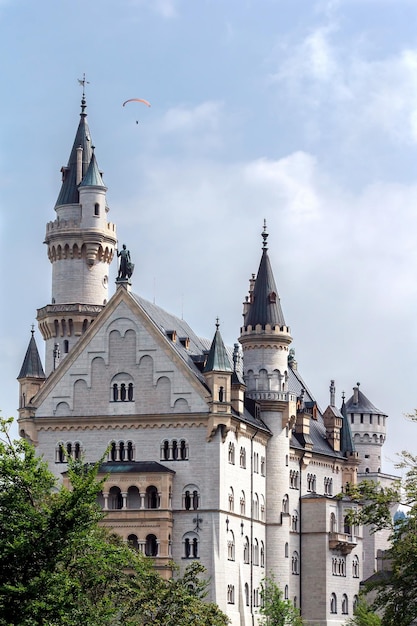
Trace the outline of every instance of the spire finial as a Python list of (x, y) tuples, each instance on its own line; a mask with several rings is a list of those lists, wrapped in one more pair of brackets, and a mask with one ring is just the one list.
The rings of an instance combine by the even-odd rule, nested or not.
[(34, 335), (34, 331), (35, 333), (34, 327), (35, 329), (34, 324), (32, 324), (31, 327), (31, 332), (33, 338)]
[(216, 325), (215, 323), (216, 327), (216, 330), (220, 329), (219, 328), (219, 324), (220, 326), (219, 322), (219, 318), (217, 316), (216, 321)]
[(266, 223), (266, 219), (264, 219), (264, 223), (262, 235), (263, 241), (263, 250), (267, 250), (267, 239), (269, 235), (268, 235)]
[(83, 73), (83, 78), (78, 80), (79, 85), (82, 86), (82, 97), (81, 106), (82, 114), (84, 114), (84, 111), (86, 107), (85, 90), (85, 85), (90, 83), (86, 79), (85, 73)]
[(345, 393), (343, 390), (342, 395), (342, 400), (344, 404), (345, 398)]

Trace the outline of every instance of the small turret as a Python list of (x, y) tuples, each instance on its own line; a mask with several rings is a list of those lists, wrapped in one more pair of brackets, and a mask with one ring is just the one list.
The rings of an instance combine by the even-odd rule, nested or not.
[[(27, 418), (33, 417), (35, 407), (32, 404), (32, 400), (42, 386), (45, 380), (45, 375), (34, 336), (34, 328), (32, 325), (31, 336), (21, 369), (17, 378), (20, 387), (19, 402), (19, 424)], [(25, 428), (20, 428), (20, 436), (27, 436)], [(27, 429), (31, 432), (31, 428)], [(32, 439), (32, 435), (28, 438)]]
[(207, 383), (212, 393), (212, 412), (231, 413), (231, 396), (232, 368), (219, 329), (219, 322), (217, 319), (216, 324), (216, 331), (214, 336), (203, 372)]
[(323, 420), (326, 431), (326, 439), (334, 451), (339, 452), (341, 449), (341, 433), (343, 421), (343, 417), (341, 413), (335, 405), (335, 387), (334, 380), (331, 380), (330, 389), (330, 403), (323, 414)]
[(346, 403), (345, 408), (346, 414), (349, 419), (355, 447), (361, 461), (359, 468), (359, 473), (376, 473), (381, 472), (381, 450), (386, 437), (386, 421), (387, 415), (373, 405), (368, 399), (360, 390), (360, 382), (353, 389), (353, 394)]

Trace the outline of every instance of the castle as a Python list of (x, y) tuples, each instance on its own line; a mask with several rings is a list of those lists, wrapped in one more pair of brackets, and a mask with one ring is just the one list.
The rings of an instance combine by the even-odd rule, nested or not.
[[(300, 608), (305, 622), (318, 626), (342, 624), (352, 616), (361, 581), (374, 573), (376, 552), (385, 539), (349, 525), (345, 514), (352, 506), (348, 496), (335, 498), (364, 475), (381, 480), (381, 448), (385, 439), (386, 415), (374, 406), (356, 385), (353, 396), (337, 409), (335, 383), (330, 383), (329, 405), (322, 411), (297, 370), (290, 329), (285, 320), (268, 254), (268, 231), (263, 226), (258, 273), (250, 278), (239, 341), (231, 350), (224, 345), (218, 321), (215, 325), (211, 342), (198, 337), (186, 323), (132, 292), (132, 267), (125, 248), (118, 252), (115, 225), (109, 222), (105, 186), (92, 145), (83, 94), (80, 119), (68, 164), (62, 168), (62, 184), (55, 207), (56, 219), (47, 224), (45, 241), (52, 268), (52, 300), (37, 311), (37, 319), (45, 344), (45, 368), (41, 362), (33, 333), (19, 375), (19, 433), (33, 442), (59, 480), (65, 474), (68, 456), (93, 462), (107, 455), (100, 472), (108, 476), (99, 502), (107, 514), (104, 521), (137, 549), (152, 557), (159, 572), (169, 578), (171, 559), (183, 567), (196, 558), (206, 567), (210, 578), (210, 598), (227, 613), (233, 626), (257, 624), (262, 578), (272, 573), (287, 599)], [(114, 295), (108, 297), (109, 265), (118, 254), (121, 261)]]

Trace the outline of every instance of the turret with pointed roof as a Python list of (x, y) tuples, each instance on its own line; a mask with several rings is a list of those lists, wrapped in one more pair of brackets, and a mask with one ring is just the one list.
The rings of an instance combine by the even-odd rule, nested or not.
[(113, 259), (117, 240), (115, 226), (107, 221), (108, 206), (106, 200), (106, 188), (96, 158), (87, 121), (85, 94), (83, 92), (79, 123), (67, 166), (62, 168), (62, 184), (55, 207), (57, 218), (47, 224), (45, 242), (48, 247), (48, 256), (52, 266), (52, 302), (38, 311), (39, 328), (46, 342), (45, 368), (48, 376), (53, 370), (53, 353), (56, 342), (60, 344), (60, 357), (64, 358), (88, 326), (96, 317), (108, 300), (108, 281), (109, 265)]
[(217, 319), (216, 324), (216, 329), (204, 369), (204, 375), (212, 395), (212, 411), (218, 413), (231, 413), (231, 386), (233, 370), (219, 329), (219, 322)]
[(30, 341), (17, 379), (20, 387), (19, 400), (19, 419), (31, 415), (31, 401), (43, 384), (45, 380), (45, 375), (34, 336), (34, 329), (32, 326)]
[(386, 421), (387, 415), (373, 405), (365, 395), (360, 390), (360, 384), (358, 383), (353, 389), (353, 394), (346, 403), (345, 408), (346, 414), (349, 418), (355, 446), (361, 460), (361, 464), (359, 468), (359, 473), (378, 473), (382, 471), (381, 462), (381, 450), (386, 437)]
[(271, 392), (276, 392), (279, 396), (288, 391), (288, 361), (289, 347), (292, 341), (290, 330), (285, 322), (268, 254), (267, 241), (268, 235), (264, 221), (262, 255), (256, 279), (251, 279), (249, 296), (244, 305), (244, 323), (239, 341), (242, 345), (244, 353), (244, 360), (245, 380), (247, 387), (247, 394), (254, 399), (262, 399), (263, 393), (268, 393), (271, 400)]

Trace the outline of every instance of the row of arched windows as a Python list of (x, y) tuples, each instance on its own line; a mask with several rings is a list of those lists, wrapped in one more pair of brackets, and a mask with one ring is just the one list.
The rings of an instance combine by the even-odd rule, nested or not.
[[(338, 605), (336, 593), (332, 593), (330, 597), (330, 614), (338, 614)], [(349, 614), (349, 605), (348, 596), (344, 593), (341, 598), (341, 612), (344, 616)], [(353, 604), (353, 610), (355, 610), (356, 605), (358, 601), (358, 598), (355, 594)]]
[[(243, 551), (243, 560), (245, 564), (250, 564), (250, 558), (252, 552), (252, 564), (255, 566), (265, 567), (265, 550), (264, 543), (261, 539), (260, 543), (256, 538), (253, 541), (252, 550), (250, 550), (250, 544), (249, 539), (247, 536), (244, 538)], [(232, 540), (234, 544), (234, 537)]]
[(294, 470), (290, 470), (290, 488), (297, 489), (299, 488), (299, 472)]
[[(265, 499), (263, 495), (260, 496), (256, 493), (254, 493), (253, 502), (253, 506), (252, 515), (254, 520), (258, 520), (265, 521)], [(233, 487), (230, 486), (228, 494), (228, 508), (229, 512), (234, 512), (235, 504), (235, 499)], [(240, 497), (240, 515), (246, 515), (246, 498), (245, 493), (242, 489)]]
[(112, 486), (108, 492), (102, 492), (97, 499), (101, 507), (105, 510), (140, 509), (156, 509), (160, 507), (160, 494), (155, 486), (151, 485), (146, 488), (146, 491), (142, 492), (135, 486), (130, 486), (125, 493), (117, 486)]
[[(163, 461), (184, 461), (189, 459), (189, 447), (187, 439), (164, 440), (161, 444), (160, 453), (160, 459)], [(136, 454), (135, 451), (135, 444), (131, 441), (111, 441), (109, 444), (108, 461), (115, 462), (128, 462), (135, 461)], [(55, 451), (55, 463), (66, 463), (68, 458), (81, 459), (84, 449), (81, 442), (77, 441), (60, 441), (56, 444)]]
[(325, 477), (324, 480), (324, 494), (327, 495), (333, 495), (333, 481), (331, 477)]
[(120, 441), (116, 442), (112, 441), (109, 449), (108, 460), (114, 462), (135, 461), (135, 447), (132, 441), (126, 441), (128, 442)]
[(60, 441), (57, 445), (55, 451), (55, 463), (64, 463), (68, 462), (68, 459), (71, 458), (77, 460), (81, 459), (83, 453), (83, 449), (81, 443), (77, 441), (73, 442), (66, 442)]
[(189, 451), (188, 442), (184, 439), (179, 440), (175, 439), (170, 440), (164, 440), (161, 445), (161, 454), (160, 458), (164, 461), (184, 461), (189, 459)]
[[(135, 549), (150, 557), (154, 557), (158, 556), (159, 550), (159, 542), (157, 538), (154, 534), (147, 534), (145, 541), (139, 541), (137, 536), (134, 534), (130, 534), (127, 539), (130, 546)], [(169, 550), (172, 543), (169, 540)]]
[(346, 561), (345, 557), (333, 557), (332, 560), (332, 575), (335, 576), (339, 576), (346, 577)]
[[(359, 531), (358, 526), (352, 527), (351, 522), (347, 514), (343, 519), (343, 533), (350, 536), (353, 532), (357, 536)], [(332, 512), (330, 515), (330, 532), (335, 533), (340, 532), (338, 526), (336, 515)]]
[(316, 493), (316, 475), (312, 474), (308, 473), (310, 474), (307, 474), (307, 491), (310, 492)]
[[(262, 476), (265, 476), (265, 457), (261, 456), (259, 462), (259, 453), (255, 452), (253, 454), (253, 472), (256, 473), (260, 472)], [(239, 455), (239, 463), (241, 468), (246, 469), (247, 465), (246, 454), (246, 450), (244, 446), (241, 445)], [(233, 465), (235, 464), (235, 444), (232, 442), (230, 442), (228, 448), (228, 462)]]

